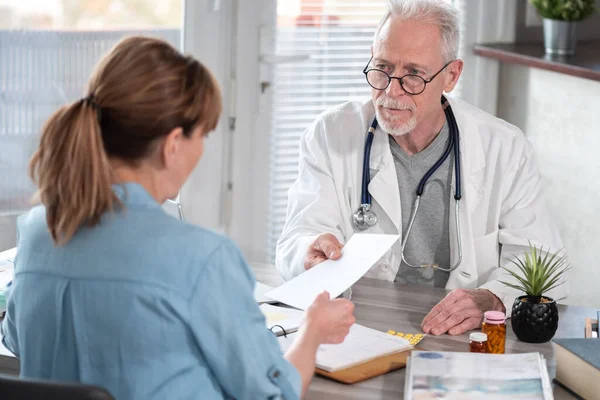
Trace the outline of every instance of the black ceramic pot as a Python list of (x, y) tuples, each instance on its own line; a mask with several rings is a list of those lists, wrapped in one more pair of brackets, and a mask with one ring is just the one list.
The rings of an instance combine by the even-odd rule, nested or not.
[(511, 323), (513, 331), (519, 340), (529, 343), (542, 343), (547, 342), (553, 338), (558, 327), (558, 322), (559, 318), (557, 305), (553, 299), (545, 297), (550, 302), (544, 303), (537, 303), (530, 301), (523, 301), (528, 296), (519, 296), (515, 301), (512, 308)]

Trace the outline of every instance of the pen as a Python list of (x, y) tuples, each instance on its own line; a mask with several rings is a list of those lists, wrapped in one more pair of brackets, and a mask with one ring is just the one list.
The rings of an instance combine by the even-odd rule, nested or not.
[(597, 311), (597, 330), (596, 328), (597, 334), (597, 338), (600, 338), (600, 311)]

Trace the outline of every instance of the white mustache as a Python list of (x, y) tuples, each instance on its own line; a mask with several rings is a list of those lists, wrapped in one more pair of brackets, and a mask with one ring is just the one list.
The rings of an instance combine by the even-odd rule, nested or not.
[(416, 109), (414, 105), (404, 104), (396, 100), (389, 98), (385, 97), (381, 97), (376, 100), (376, 105), (388, 108), (400, 110), (408, 110), (413, 111)]

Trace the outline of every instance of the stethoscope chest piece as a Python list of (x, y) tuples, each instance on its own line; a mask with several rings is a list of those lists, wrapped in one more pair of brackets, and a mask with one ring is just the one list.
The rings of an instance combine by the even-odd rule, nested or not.
[(355, 227), (361, 230), (365, 230), (371, 227), (376, 225), (378, 221), (378, 217), (376, 215), (371, 209), (371, 204), (361, 204), (360, 208), (353, 214), (353, 222)]
[[(442, 96), (441, 100), (449, 130), (449, 137), (448, 144), (442, 156), (426, 173), (420, 181), (416, 191), (416, 199), (406, 232), (404, 232), (401, 247), (401, 258), (403, 263), (412, 268), (425, 268), (424, 273), (433, 275), (436, 269), (447, 272), (455, 270), (462, 263), (462, 241), (459, 218), (461, 191), (461, 164), (459, 144), (459, 130), (452, 110), (446, 98)], [(428, 180), (445, 161), (454, 151), (455, 183), (455, 220), (458, 245), (458, 257), (454, 265), (449, 268), (443, 268), (436, 264), (411, 265), (406, 259), (404, 251), (419, 209), (420, 200)], [(365, 230), (377, 224), (378, 218), (375, 213), (371, 210), (372, 200), (368, 187), (370, 180), (370, 153), (375, 131), (378, 125), (376, 116), (368, 130), (364, 148), (361, 190), (361, 204), (352, 216), (352, 221), (355, 228), (361, 230)]]

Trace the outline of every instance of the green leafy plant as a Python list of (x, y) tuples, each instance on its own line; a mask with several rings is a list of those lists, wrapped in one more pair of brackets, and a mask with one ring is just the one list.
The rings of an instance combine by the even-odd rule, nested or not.
[(543, 18), (566, 21), (580, 21), (586, 18), (594, 12), (596, 0), (529, 0), (531, 4), (535, 7)]
[(517, 283), (510, 283), (501, 281), (504, 285), (523, 292), (527, 295), (528, 302), (539, 303), (542, 298), (543, 294), (558, 286), (563, 283), (559, 280), (570, 268), (566, 259), (566, 254), (561, 255), (562, 249), (552, 254), (546, 251), (544, 256), (543, 246), (538, 249), (529, 242), (529, 251), (525, 253), (523, 258), (515, 257), (509, 261), (518, 269), (514, 271), (504, 266), (502, 268), (513, 277), (516, 279)]

